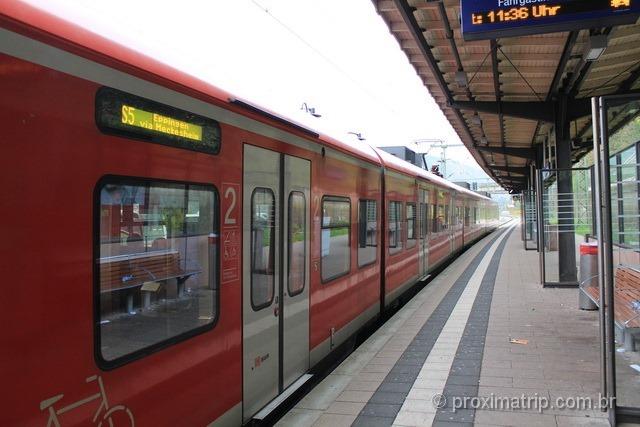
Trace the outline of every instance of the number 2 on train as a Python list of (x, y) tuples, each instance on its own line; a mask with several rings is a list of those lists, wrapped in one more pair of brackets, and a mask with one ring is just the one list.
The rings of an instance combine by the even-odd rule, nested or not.
[(234, 186), (228, 186), (224, 191), (224, 199), (231, 199), (230, 203), (226, 211), (224, 218), (224, 225), (236, 225), (237, 221), (235, 217), (234, 212), (236, 206), (237, 200), (237, 194), (236, 190)]

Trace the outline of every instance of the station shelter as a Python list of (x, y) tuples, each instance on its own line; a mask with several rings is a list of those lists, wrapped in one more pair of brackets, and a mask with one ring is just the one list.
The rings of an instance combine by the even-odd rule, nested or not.
[(613, 398), (607, 410), (610, 422), (640, 421), (640, 42), (640, 7), (628, 0), (521, 2), (505, 0), (372, 0), (376, 8), (431, 95), (477, 162), (493, 179), (522, 203), (522, 237), (524, 249), (539, 252), (540, 286), (575, 288), (582, 309), (599, 309), (601, 354), (600, 369), (602, 395)]

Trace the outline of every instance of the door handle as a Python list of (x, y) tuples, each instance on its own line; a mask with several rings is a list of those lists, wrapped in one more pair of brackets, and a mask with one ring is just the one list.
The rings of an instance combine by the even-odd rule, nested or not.
[(273, 312), (275, 317), (278, 317), (279, 313), (279, 307), (280, 306), (276, 305), (275, 304)]

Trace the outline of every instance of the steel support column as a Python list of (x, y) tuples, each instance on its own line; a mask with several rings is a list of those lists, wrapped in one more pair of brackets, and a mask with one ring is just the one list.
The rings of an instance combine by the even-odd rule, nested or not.
[(557, 103), (555, 122), (557, 169), (565, 169), (558, 172), (558, 222), (559, 278), (560, 282), (577, 283), (576, 252), (574, 220), (573, 192), (571, 150), (570, 123), (567, 117), (567, 96), (560, 96)]

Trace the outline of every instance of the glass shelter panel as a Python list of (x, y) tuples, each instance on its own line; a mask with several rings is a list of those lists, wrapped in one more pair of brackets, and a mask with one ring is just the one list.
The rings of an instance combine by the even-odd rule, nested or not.
[(608, 247), (611, 251), (611, 263), (605, 270), (604, 290), (605, 300), (612, 309), (605, 311), (605, 320), (608, 324), (607, 354), (609, 374), (608, 384), (610, 392), (615, 393), (616, 411), (640, 413), (640, 217), (639, 213), (640, 199), (640, 190), (638, 152), (638, 141), (640, 141), (640, 100), (612, 97), (607, 103), (605, 120), (606, 126), (602, 135), (602, 144), (607, 146), (603, 153), (608, 153), (610, 210), (611, 214), (611, 245), (605, 246), (605, 254)]
[(536, 202), (536, 194), (534, 190), (524, 190), (522, 197), (522, 207), (524, 214), (524, 239), (525, 249), (530, 250), (536, 250), (538, 245), (537, 215)]
[(565, 286), (574, 287), (578, 285), (580, 258), (580, 244), (593, 236), (593, 210), (591, 169), (585, 168), (555, 169), (540, 170), (540, 182), (539, 189), (542, 195), (542, 243), (541, 260), (543, 268), (543, 286)]

